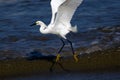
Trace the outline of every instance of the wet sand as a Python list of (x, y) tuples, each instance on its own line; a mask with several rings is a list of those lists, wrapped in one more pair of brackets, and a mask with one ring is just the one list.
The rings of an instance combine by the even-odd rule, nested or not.
[(45, 74), (54, 72), (59, 73), (69, 72), (73, 73), (90, 72), (94, 72), (98, 71), (96, 72), (103, 71), (118, 71), (119, 73), (120, 69), (120, 49), (119, 47), (117, 48), (112, 48), (107, 50), (101, 51), (97, 51), (93, 53), (89, 54), (86, 54), (79, 56), (79, 62), (77, 63), (74, 62), (73, 57), (66, 58), (62, 58), (60, 62), (58, 63), (60, 64), (56, 63), (52, 66), (54, 58), (52, 59), (42, 59), (30, 61), (26, 59), (23, 58), (19, 59), (5, 60), (1, 60), (0, 63), (0, 76), (1, 78), (8, 77), (25, 76), (30, 75)]

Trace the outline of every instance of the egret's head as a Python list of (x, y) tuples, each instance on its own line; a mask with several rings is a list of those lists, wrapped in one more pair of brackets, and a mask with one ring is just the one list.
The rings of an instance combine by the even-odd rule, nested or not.
[(36, 25), (41, 25), (43, 23), (40, 21), (36, 21), (36, 23), (35, 21)]
[(37, 21), (31, 25), (29, 26), (40, 25), (43, 23), (41, 21)]

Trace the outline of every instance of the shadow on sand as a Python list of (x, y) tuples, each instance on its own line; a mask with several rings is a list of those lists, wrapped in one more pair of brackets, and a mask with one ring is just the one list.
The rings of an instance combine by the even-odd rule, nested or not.
[[(27, 58), (26, 59), (30, 61), (37, 60), (43, 60), (47, 61), (51, 63), (51, 65), (49, 69), (50, 72), (52, 72), (56, 69), (54, 67), (55, 65), (59, 65), (62, 70), (66, 72), (69, 72), (69, 70), (64, 68), (65, 67), (61, 64), (63, 63), (57, 62), (55, 60), (56, 56), (54, 55), (44, 55), (41, 53), (37, 51), (34, 51), (29, 54), (27, 54)], [(62, 60), (62, 57), (61, 58)]]

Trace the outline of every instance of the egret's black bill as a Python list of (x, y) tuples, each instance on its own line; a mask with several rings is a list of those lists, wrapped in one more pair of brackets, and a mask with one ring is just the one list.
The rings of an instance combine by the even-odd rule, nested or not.
[(35, 23), (34, 23), (29, 26), (33, 26), (37, 24)]

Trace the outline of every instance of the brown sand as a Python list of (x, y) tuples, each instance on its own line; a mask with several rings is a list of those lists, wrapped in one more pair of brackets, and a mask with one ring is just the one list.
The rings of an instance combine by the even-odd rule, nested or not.
[[(58, 72), (63, 72), (67, 71), (74, 72), (83, 72), (90, 71), (88, 72), (97, 71), (120, 71), (120, 48), (113, 48), (115, 49), (111, 49), (103, 51), (98, 51), (90, 54), (82, 55), (79, 57), (79, 62), (77, 63), (75, 63), (72, 57), (68, 58), (65, 58), (60, 61), (60, 64), (54, 64), (53, 68), (52, 68), (55, 73), (55, 71)], [(8, 60), (0, 61), (0, 77), (17, 76), (23, 75), (38, 74), (43, 73), (41, 74), (46, 73), (50, 73), (50, 68), (52, 64), (52, 62), (44, 60), (37, 60), (31, 61), (24, 59), (17, 59), (13, 60)]]

